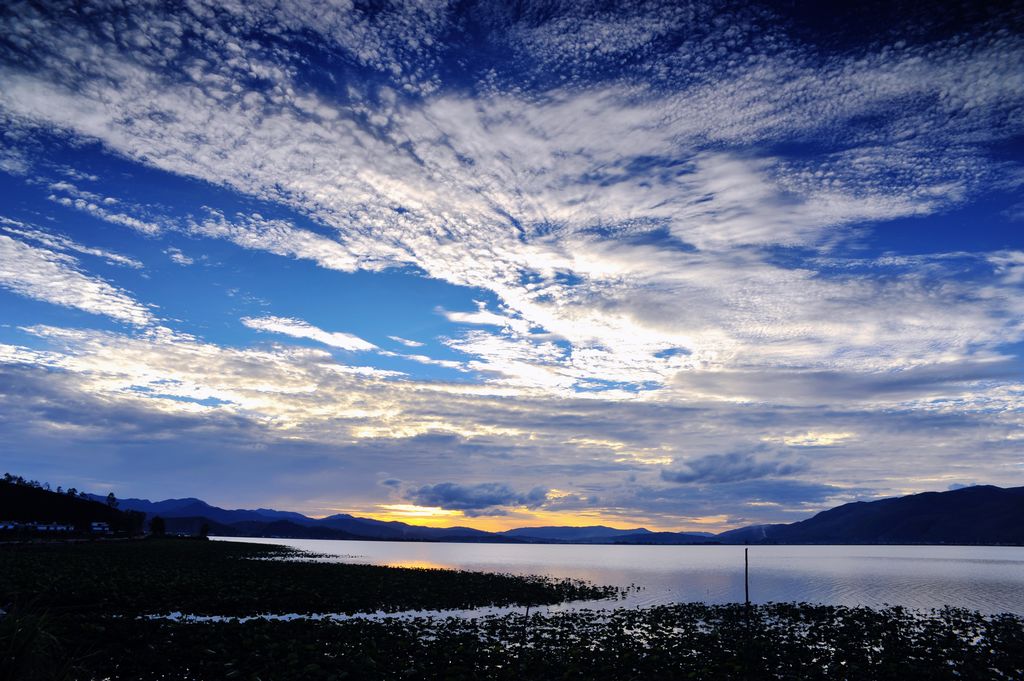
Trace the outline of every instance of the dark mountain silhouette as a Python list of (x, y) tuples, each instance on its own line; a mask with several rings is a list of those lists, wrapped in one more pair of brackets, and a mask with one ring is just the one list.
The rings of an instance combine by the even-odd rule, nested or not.
[(142, 530), (143, 516), (128, 509), (116, 508), (107, 504), (105, 496), (100, 502), (72, 493), (50, 491), (35, 483), (3, 478), (0, 482), (0, 520), (22, 523), (41, 522), (72, 525), (78, 533), (90, 533), (92, 522), (106, 523), (112, 531), (120, 533), (136, 533)]
[(205, 522), (212, 535), (413, 541), (636, 544), (693, 544), (712, 543), (735, 544), (781, 543), (794, 544), (890, 544), (895, 543), (1024, 544), (1024, 487), (1006, 489), (992, 486), (979, 486), (944, 492), (932, 492), (868, 502), (855, 502), (824, 511), (804, 521), (787, 524), (753, 525), (713, 535), (706, 533), (652, 532), (643, 528), (619, 529), (602, 526), (576, 527), (527, 527), (493, 533), (466, 527), (434, 528), (339, 514), (317, 519), (296, 513), (266, 509), (222, 509), (192, 498), (153, 502), (141, 499), (120, 499), (120, 507), (144, 512), (149, 516), (159, 514), (167, 520), (169, 532), (196, 534)]
[(732, 544), (748, 544), (763, 543), (767, 541), (770, 534), (774, 536), (775, 528), (785, 527), (787, 525), (777, 524), (764, 524), (747, 526), (723, 532), (715, 536), (723, 543)]
[[(197, 498), (170, 499), (157, 502), (141, 499), (130, 498), (119, 500), (119, 506), (143, 512), (149, 517), (156, 515), (164, 517), (203, 517), (215, 522), (227, 524), (244, 521), (252, 521), (289, 520), (296, 523), (313, 522), (310, 518), (298, 513), (268, 509), (242, 510), (228, 510), (213, 506)], [(96, 501), (104, 501), (105, 497), (88, 493), (87, 497)]]
[(400, 540), (408, 539), (415, 540), (436, 540), (441, 537), (486, 537), (492, 534), (484, 531), (466, 527), (437, 528), (411, 525), (397, 521), (382, 521), (357, 517), (346, 514), (337, 514), (318, 520), (311, 521), (320, 525), (370, 538)]
[(517, 528), (499, 533), (508, 536), (543, 541), (591, 542), (634, 534), (650, 533), (645, 528), (629, 529), (618, 529), (599, 525), (581, 527), (565, 526), (549, 526)]
[(506, 537), (514, 537), (522, 541), (533, 543), (613, 544), (685, 544), (718, 543), (714, 535), (703, 533), (699, 534), (668, 532), (653, 532), (644, 528), (628, 529), (618, 529), (600, 525), (579, 527), (563, 526), (535, 527), (518, 528), (498, 533)]
[(821, 512), (809, 519), (786, 525), (764, 525), (722, 533), (718, 538), (729, 543), (777, 543), (800, 544), (831, 543), (854, 544), (937, 543), (970, 544), (1024, 544), (1024, 487), (1002, 488), (991, 486), (975, 486), (944, 492), (930, 492), (869, 502), (854, 502)]
[(638, 545), (679, 545), (702, 544), (717, 544), (722, 543), (715, 535), (668, 532), (645, 532), (639, 533), (620, 535), (602, 543)]

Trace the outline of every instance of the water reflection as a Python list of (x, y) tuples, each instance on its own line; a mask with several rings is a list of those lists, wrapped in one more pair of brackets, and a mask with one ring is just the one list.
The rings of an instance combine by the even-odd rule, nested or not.
[[(949, 605), (976, 609), (987, 613), (1006, 612), (1024, 614), (1024, 547), (812, 546), (750, 546), (750, 588), (753, 602), (802, 601), (853, 606), (899, 605), (924, 609)], [(231, 538), (236, 541), (280, 544), (327, 555), (326, 560), (408, 567), (451, 568), (586, 579), (595, 583), (642, 587), (614, 605), (635, 606), (694, 601), (721, 603), (743, 601), (743, 548), (739, 546), (605, 546), (461, 544)]]
[[(432, 561), (420, 558), (414, 559), (406, 559), (390, 561), (385, 564), (390, 567), (407, 568), (436, 569), (452, 569), (451, 565)], [(368, 562), (366, 561), (346, 561), (349, 562)]]

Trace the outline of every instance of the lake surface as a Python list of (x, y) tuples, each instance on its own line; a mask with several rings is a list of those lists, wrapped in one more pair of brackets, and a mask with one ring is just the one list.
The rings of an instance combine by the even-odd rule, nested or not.
[[(1009, 612), (1024, 615), (1024, 547), (901, 546), (751, 546), (750, 551), (750, 589), (752, 602), (797, 601), (853, 606), (901, 605), (919, 610), (951, 605), (993, 613)], [(643, 587), (620, 600), (553, 606), (551, 610), (573, 607), (646, 606), (678, 602), (704, 601), (711, 604), (744, 601), (744, 546), (640, 546), (384, 542), (287, 539), (219, 538), (223, 540), (283, 545), (327, 556), (323, 560), (394, 566), (448, 568), (581, 579), (600, 584)]]

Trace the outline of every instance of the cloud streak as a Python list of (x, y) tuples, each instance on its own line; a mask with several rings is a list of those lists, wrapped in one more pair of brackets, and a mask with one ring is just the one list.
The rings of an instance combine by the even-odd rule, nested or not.
[(408, 490), (405, 495), (407, 499), (417, 504), (461, 511), (470, 517), (486, 515), (503, 515), (508, 512), (502, 507), (522, 507), (533, 509), (540, 507), (547, 500), (548, 490), (537, 487), (526, 493), (516, 492), (507, 485), (499, 483), (480, 483), (473, 485), (464, 485), (451, 482), (446, 482), (433, 485), (426, 485)]
[(753, 453), (732, 452), (727, 454), (714, 454), (687, 461), (684, 468), (676, 470), (662, 469), (661, 478), (668, 482), (689, 484), (690, 483), (731, 483), (770, 477), (783, 477), (803, 472), (807, 467), (805, 462), (775, 458), (756, 457)]
[(20, 239), (37, 243), (42, 246), (53, 251), (71, 252), (98, 257), (110, 263), (141, 270), (145, 265), (137, 259), (104, 249), (83, 245), (64, 235), (51, 232), (14, 220), (0, 216), (0, 230)]
[(327, 332), (297, 318), (272, 317), (245, 318), (241, 320), (244, 325), (250, 328), (266, 332), (288, 335), (297, 338), (307, 338), (335, 348), (351, 351), (363, 351), (377, 349), (375, 345), (352, 334), (341, 332)]
[(154, 323), (155, 319), (148, 309), (131, 297), (127, 292), (83, 271), (74, 257), (44, 248), (35, 247), (5, 235), (0, 235), (0, 286), (26, 297), (64, 307), (73, 308), (98, 315), (104, 315), (133, 326), (142, 327)]

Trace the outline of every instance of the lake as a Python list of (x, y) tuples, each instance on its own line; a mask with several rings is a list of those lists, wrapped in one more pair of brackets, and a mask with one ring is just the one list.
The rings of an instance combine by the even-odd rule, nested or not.
[[(907, 546), (751, 546), (750, 551), (750, 589), (752, 602), (799, 601), (850, 606), (900, 605), (919, 610), (949, 605), (992, 613), (1024, 614), (1024, 547)], [(646, 606), (678, 602), (704, 601), (711, 604), (744, 601), (744, 546), (640, 546), (394, 542), (351, 541), (224, 537), (218, 539), (283, 545), (327, 556), (323, 560), (393, 566), (447, 568), (582, 579), (601, 584), (643, 587), (619, 601), (553, 606), (552, 610), (568, 607)]]

